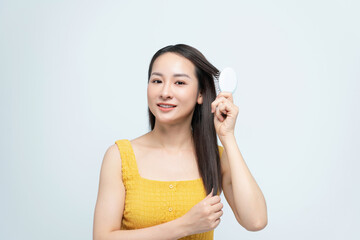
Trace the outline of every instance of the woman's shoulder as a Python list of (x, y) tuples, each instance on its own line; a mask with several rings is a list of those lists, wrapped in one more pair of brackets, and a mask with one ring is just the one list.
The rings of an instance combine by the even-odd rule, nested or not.
[(104, 155), (101, 167), (101, 176), (121, 177), (121, 160), (120, 153), (118, 149), (118, 146), (114, 143), (108, 147)]
[(143, 151), (143, 149), (147, 150), (147, 151), (151, 149), (151, 141), (146, 135), (148, 134), (143, 134), (145, 135), (142, 135), (133, 139), (127, 138), (123, 138), (116, 140), (114, 145), (110, 146), (109, 149), (112, 148), (112, 151), (115, 151), (115, 149), (119, 152), (132, 152), (135, 150), (134, 149), (138, 151)]
[(106, 159), (108, 161), (116, 161), (120, 160), (120, 153), (118, 147), (119, 146), (115, 143), (111, 145), (107, 148), (107, 149), (104, 156), (104, 160)]
[(140, 144), (144, 142), (145, 139), (146, 141), (146, 134), (142, 135), (138, 137), (133, 139), (127, 138), (120, 138), (116, 140), (115, 141), (115, 145), (119, 145), (118, 146), (124, 142), (130, 142), (131, 146), (133, 144)]

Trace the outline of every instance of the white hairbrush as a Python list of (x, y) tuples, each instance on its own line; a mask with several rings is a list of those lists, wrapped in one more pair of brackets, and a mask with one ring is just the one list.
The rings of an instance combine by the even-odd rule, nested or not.
[(229, 67), (225, 67), (221, 72), (217, 80), (215, 77), (214, 82), (215, 80), (216, 95), (217, 95), (221, 92), (229, 92), (234, 93), (237, 86), (237, 80), (235, 71), (231, 68)]

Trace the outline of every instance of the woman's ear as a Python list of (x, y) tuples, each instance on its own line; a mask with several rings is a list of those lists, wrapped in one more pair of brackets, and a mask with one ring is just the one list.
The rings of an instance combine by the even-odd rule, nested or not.
[(203, 100), (201, 92), (198, 94), (197, 102), (198, 104), (202, 104), (203, 102)]

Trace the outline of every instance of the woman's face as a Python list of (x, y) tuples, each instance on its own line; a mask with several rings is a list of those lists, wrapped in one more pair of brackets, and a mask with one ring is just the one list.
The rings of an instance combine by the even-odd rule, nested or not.
[[(150, 78), (147, 89), (148, 105), (150, 110), (155, 117), (157, 121), (174, 124), (182, 122), (187, 119), (191, 119), (196, 103), (202, 104), (202, 99), (201, 94), (197, 95), (198, 87), (198, 81), (195, 74), (195, 67), (193, 63), (180, 55), (173, 53), (164, 53), (156, 59), (153, 64)], [(163, 104), (175, 105), (175, 107), (167, 108), (169, 106), (159, 106)]]

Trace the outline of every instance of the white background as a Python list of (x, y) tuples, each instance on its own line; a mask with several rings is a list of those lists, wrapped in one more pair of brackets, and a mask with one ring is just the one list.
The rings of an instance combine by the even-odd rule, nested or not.
[(237, 223), (223, 195), (224, 213), (221, 224), (215, 229), (215, 239), (360, 239), (358, 228), (360, 210), (359, 173), (360, 71), (360, 2), (347, 0), (329, 1), (264, 1), (69, 1), (32, 1), (0, 0), (0, 97), (1, 111), (0, 128), (1, 158), (0, 239), (77, 239), (91, 239), (94, 209), (97, 195), (100, 166), (106, 149), (118, 139), (133, 139), (149, 131), (146, 94), (148, 65), (153, 54), (159, 49), (169, 44), (184, 43), (197, 47), (219, 70), (229, 65), (236, 69), (239, 81), (234, 100), (239, 109), (236, 133), (238, 144), (247, 164), (266, 197), (269, 221), (264, 231), (248, 232)]

